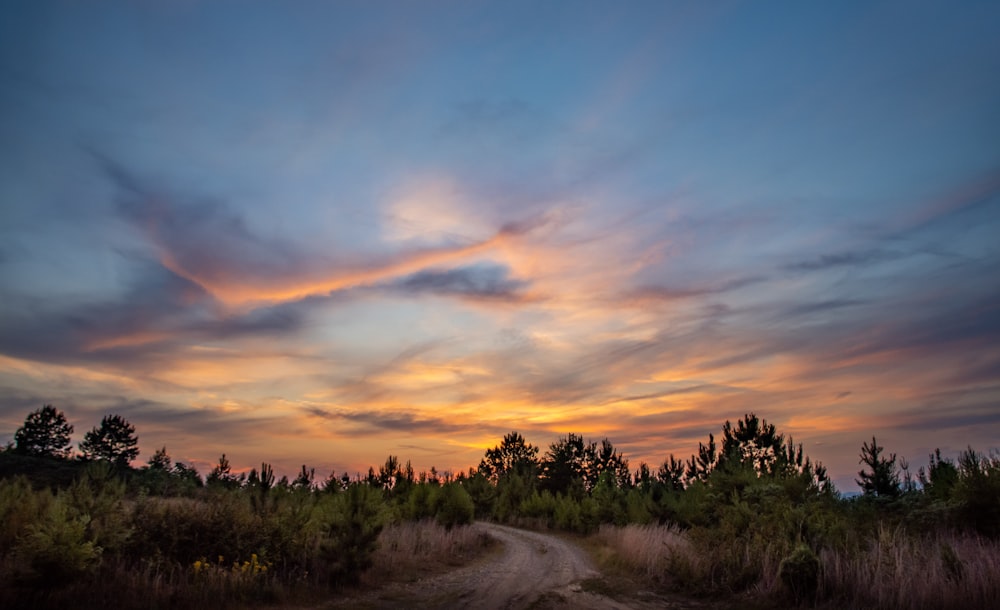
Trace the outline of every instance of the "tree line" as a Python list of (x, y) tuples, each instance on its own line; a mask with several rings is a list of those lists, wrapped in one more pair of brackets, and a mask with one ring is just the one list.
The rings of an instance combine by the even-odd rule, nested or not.
[(332, 474), (320, 480), (305, 464), (295, 478), (277, 477), (268, 462), (245, 473), (235, 473), (224, 453), (203, 479), (194, 468), (172, 460), (163, 446), (139, 469), (129, 466), (139, 453), (134, 426), (118, 415), (108, 415), (79, 442), (80, 460), (72, 459), (71, 427), (62, 413), (48, 405), (29, 414), (0, 458), (0, 564), (19, 574), (21, 591), (32, 591), (30, 574), (63, 574), (68, 583), (115, 565), (131, 571), (154, 560), (180, 583), (200, 587), (205, 556), (270, 565), (267, 575), (256, 580), (280, 588), (308, 581), (314, 586), (343, 585), (365, 570), (384, 525), (429, 518), (451, 529), (479, 519), (586, 534), (605, 526), (658, 525), (678, 529), (702, 556), (691, 565), (671, 568), (689, 571), (688, 586), (696, 592), (743, 592), (778, 567), (807, 584), (795, 586), (814, 595), (821, 553), (855, 556), (890, 530), (917, 537), (952, 532), (1000, 540), (1000, 458), (968, 449), (953, 461), (936, 450), (916, 473), (873, 438), (859, 448), (858, 497), (844, 497), (836, 491), (824, 466), (811, 460), (796, 442), (753, 413), (723, 424), (719, 437), (711, 433), (688, 458), (669, 455), (658, 465), (632, 464), (606, 437), (598, 442), (570, 432), (542, 448), (513, 430), (485, 452), (479, 464), (459, 473), (419, 472), (393, 454), (363, 475)]

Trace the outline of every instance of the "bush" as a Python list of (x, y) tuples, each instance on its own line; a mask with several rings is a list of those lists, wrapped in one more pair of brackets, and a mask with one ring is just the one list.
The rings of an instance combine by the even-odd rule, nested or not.
[(316, 573), (330, 586), (356, 582), (362, 572), (372, 565), (372, 558), (384, 521), (381, 492), (366, 484), (354, 483), (342, 494), (330, 496), (324, 511), (323, 537), (319, 541)]
[(40, 521), (28, 525), (25, 534), (19, 538), (14, 550), (14, 555), (23, 579), (57, 587), (63, 586), (92, 571), (98, 566), (102, 549), (87, 537), (87, 526), (90, 520), (88, 516), (73, 517), (63, 498), (56, 498)]
[(816, 554), (806, 545), (800, 543), (791, 554), (782, 559), (779, 565), (778, 573), (782, 583), (796, 604), (814, 601), (818, 590), (820, 573), (820, 561)]
[(468, 492), (460, 485), (454, 482), (449, 482), (442, 486), (435, 499), (435, 505), (436, 521), (441, 525), (449, 529), (456, 525), (470, 524), (473, 520), (475, 512), (475, 506)]

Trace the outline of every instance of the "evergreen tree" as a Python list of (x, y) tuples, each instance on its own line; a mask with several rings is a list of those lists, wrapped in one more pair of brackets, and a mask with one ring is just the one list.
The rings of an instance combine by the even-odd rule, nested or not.
[(73, 432), (73, 426), (68, 423), (64, 414), (50, 405), (46, 405), (39, 409), (29, 414), (26, 418), (23, 426), (14, 433), (15, 452), (27, 455), (43, 457), (68, 458), (71, 452), (70, 436)]
[(206, 479), (206, 485), (228, 488), (236, 488), (242, 485), (244, 477), (242, 474), (238, 476), (232, 473), (230, 463), (225, 454), (222, 454), (217, 465), (213, 467)]
[(513, 431), (504, 437), (500, 445), (488, 450), (479, 467), (479, 471), (490, 480), (495, 483), (509, 474), (516, 474), (533, 480), (536, 475), (538, 464), (537, 456), (539, 449), (527, 442), (519, 433)]
[(541, 463), (541, 487), (554, 494), (560, 493), (569, 495), (579, 499), (597, 482), (591, 478), (590, 468), (596, 448), (594, 443), (586, 444), (582, 435), (571, 433), (551, 444)]
[(878, 445), (874, 435), (870, 446), (866, 441), (863, 445), (859, 463), (868, 467), (858, 472), (860, 478), (855, 481), (862, 489), (864, 495), (878, 497), (897, 497), (900, 493), (900, 481), (898, 471), (896, 467), (897, 456), (893, 453), (888, 458), (883, 456), (884, 448)]
[(153, 470), (170, 471), (172, 464), (172, 460), (166, 450), (165, 445), (160, 449), (156, 450), (151, 458), (147, 462), (149, 469)]
[(79, 445), (83, 458), (90, 460), (106, 460), (119, 467), (127, 467), (139, 454), (138, 443), (134, 426), (122, 417), (118, 415), (108, 415), (103, 418), (99, 427), (94, 428), (85, 434), (84, 439)]

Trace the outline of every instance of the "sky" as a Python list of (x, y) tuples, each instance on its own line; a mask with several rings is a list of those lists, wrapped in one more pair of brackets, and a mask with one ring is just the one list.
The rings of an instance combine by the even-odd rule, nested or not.
[(861, 445), (873, 436), (917, 470), (935, 447), (948, 457), (969, 446), (984, 452), (1000, 449), (1000, 40), (1000, 4), (965, 2), (143, 2), (6, 2), (0, 22), (0, 442), (8, 443), (28, 412), (52, 403), (76, 426), (75, 443), (106, 414), (120, 414), (136, 426), (143, 463), (158, 448), (206, 473), (223, 452), (240, 471), (267, 461), (291, 477), (306, 463), (318, 473), (364, 472), (393, 454), (421, 469), (466, 470), (512, 429), (543, 449), (568, 432), (609, 439), (637, 466), (691, 454), (726, 422), (754, 411), (828, 467), (838, 489), (853, 490)]

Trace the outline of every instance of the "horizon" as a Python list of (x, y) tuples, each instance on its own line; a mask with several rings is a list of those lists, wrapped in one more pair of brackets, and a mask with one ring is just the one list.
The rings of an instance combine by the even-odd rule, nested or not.
[(611, 8), (599, 3), (410, 4), (92, 3), (13, 3), (0, 26), (0, 441), (9, 442), (27, 414), (49, 403), (68, 415), (76, 442), (106, 414), (119, 414), (136, 426), (142, 464), (160, 447), (205, 475), (223, 453), (240, 472), (267, 462), (291, 478), (304, 463), (324, 478), (331, 470), (362, 474), (392, 454), (422, 470), (466, 471), (512, 430), (542, 449), (569, 432), (611, 441), (631, 462), (657, 466), (670, 454), (686, 459), (727, 421), (754, 412), (827, 468), (839, 492), (853, 491), (862, 444), (873, 437), (917, 472), (937, 447), (950, 459), (965, 449), (1000, 452), (1000, 55), (1000, 5), (839, 2), (836, 6), (643, 3)]

